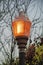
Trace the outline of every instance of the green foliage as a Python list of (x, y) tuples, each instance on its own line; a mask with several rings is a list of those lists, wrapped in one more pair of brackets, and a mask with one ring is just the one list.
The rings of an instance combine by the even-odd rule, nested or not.
[(30, 61), (26, 64), (29, 65), (43, 65), (43, 45), (38, 45), (36, 46), (35, 47), (35, 57), (34, 55), (32, 59), (31, 57), (32, 60), (27, 60)]
[(42, 65), (43, 63), (43, 44), (41, 47), (40, 45), (36, 47), (35, 52), (35, 56), (33, 57), (32, 64), (35, 65), (40, 65), (38, 64)]

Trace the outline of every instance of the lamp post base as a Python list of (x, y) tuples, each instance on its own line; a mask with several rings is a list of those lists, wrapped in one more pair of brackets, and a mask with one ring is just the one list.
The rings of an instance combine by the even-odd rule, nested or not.
[(19, 49), (19, 65), (26, 65), (26, 61), (25, 54), (25, 50), (28, 38), (25, 36), (21, 36), (23, 37), (16, 37), (17, 42)]
[(19, 65), (26, 65), (25, 54), (25, 52), (23, 51), (19, 51)]
[(41, 41), (40, 45), (43, 45), (43, 38), (41, 38)]

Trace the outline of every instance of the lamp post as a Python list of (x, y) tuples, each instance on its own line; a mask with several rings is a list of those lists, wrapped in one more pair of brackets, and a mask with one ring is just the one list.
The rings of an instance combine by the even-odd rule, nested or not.
[(19, 65), (25, 65), (25, 50), (28, 38), (30, 34), (31, 23), (29, 19), (25, 16), (21, 14), (22, 15), (20, 15), (17, 17), (15, 19), (12, 23), (12, 29), (13, 35), (17, 42), (19, 49)]

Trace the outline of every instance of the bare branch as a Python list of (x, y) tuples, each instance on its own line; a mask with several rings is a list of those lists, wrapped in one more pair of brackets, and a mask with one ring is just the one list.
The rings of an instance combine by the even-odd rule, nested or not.
[(4, 51), (8, 57), (10, 59), (8, 54), (10, 53), (6, 52), (5, 48), (2, 42), (1, 43), (2, 47), (4, 50)]

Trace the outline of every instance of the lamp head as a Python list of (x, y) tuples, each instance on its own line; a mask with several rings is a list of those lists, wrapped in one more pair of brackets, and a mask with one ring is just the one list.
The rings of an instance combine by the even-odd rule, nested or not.
[(21, 36), (19, 37), (24, 36), (29, 37), (30, 33), (31, 26), (31, 22), (28, 18), (23, 15), (24, 16), (19, 16), (16, 18), (15, 19), (12, 23), (12, 29), (13, 35), (14, 37), (18, 37)]

